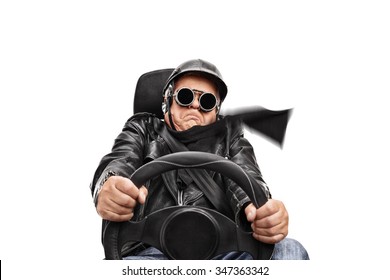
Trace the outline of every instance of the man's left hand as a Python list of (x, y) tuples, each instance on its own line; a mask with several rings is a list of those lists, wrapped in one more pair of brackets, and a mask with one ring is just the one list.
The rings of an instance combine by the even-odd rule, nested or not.
[(269, 199), (266, 204), (257, 209), (252, 203), (245, 208), (245, 212), (247, 219), (251, 224), (252, 229), (254, 238), (262, 242), (270, 244), (274, 244), (280, 241), (286, 237), (288, 233), (288, 228), (289, 216), (283, 202), (273, 199)]

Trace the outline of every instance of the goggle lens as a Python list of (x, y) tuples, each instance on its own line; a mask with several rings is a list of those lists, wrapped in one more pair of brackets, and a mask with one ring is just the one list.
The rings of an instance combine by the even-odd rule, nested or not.
[(192, 104), (194, 100), (194, 94), (192, 90), (188, 88), (183, 88), (178, 91), (176, 96), (178, 103), (183, 106), (188, 106)]
[(210, 111), (214, 109), (216, 105), (217, 101), (215, 96), (213, 94), (209, 93), (205, 93), (201, 95), (199, 99), (199, 102), (201, 106), (202, 110), (206, 111)]

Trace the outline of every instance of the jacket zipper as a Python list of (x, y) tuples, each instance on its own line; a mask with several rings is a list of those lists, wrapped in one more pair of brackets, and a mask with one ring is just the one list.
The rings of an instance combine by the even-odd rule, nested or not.
[(184, 191), (180, 188), (178, 188), (178, 191), (177, 196), (178, 194), (177, 200), (178, 206), (183, 206), (183, 201)]

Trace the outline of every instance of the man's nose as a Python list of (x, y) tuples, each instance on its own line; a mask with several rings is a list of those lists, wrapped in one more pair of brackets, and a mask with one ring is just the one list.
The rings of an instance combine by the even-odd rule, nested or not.
[(190, 104), (190, 108), (198, 109), (200, 108), (199, 97), (198, 95), (195, 95), (192, 104)]

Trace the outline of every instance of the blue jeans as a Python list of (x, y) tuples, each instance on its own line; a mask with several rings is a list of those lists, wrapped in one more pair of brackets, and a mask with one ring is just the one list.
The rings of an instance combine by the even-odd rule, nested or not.
[[(281, 241), (275, 244), (275, 248), (271, 260), (309, 260), (308, 254), (305, 248), (297, 241), (290, 238), (286, 238)], [(157, 249), (153, 247), (149, 247), (138, 254), (137, 255), (124, 257), (124, 260), (167, 260), (167, 258), (162, 252)], [(230, 252), (225, 254), (217, 256), (213, 259), (218, 260), (251, 260), (253, 259), (251, 255), (245, 252)]]

